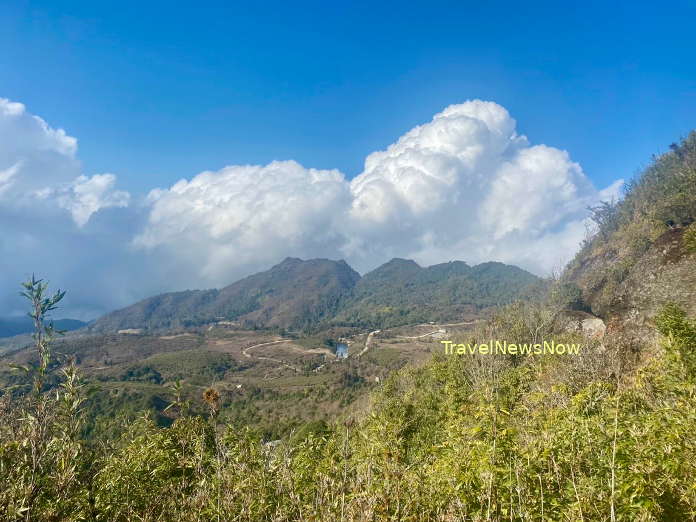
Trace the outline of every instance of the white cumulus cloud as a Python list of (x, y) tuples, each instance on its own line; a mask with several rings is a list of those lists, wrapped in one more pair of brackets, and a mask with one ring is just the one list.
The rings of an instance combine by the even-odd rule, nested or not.
[(151, 194), (152, 208), (146, 230), (136, 239), (137, 246), (167, 248), (172, 256), (200, 272), (214, 284), (223, 284), (238, 267), (262, 265), (286, 255), (344, 257), (361, 271), (370, 269), (393, 256), (411, 257), (426, 264), (456, 259), (478, 262), (494, 259), (518, 264), (537, 273), (544, 273), (571, 258), (585, 233), (586, 207), (598, 201), (602, 196), (567, 152), (545, 145), (531, 145), (526, 137), (517, 133), (515, 120), (497, 103), (476, 100), (451, 106), (433, 117), (432, 121), (410, 130), (385, 150), (372, 153), (366, 158), (364, 171), (350, 182), (336, 171), (316, 171), (292, 162), (274, 162), (266, 166), (230, 166), (218, 172), (207, 172)]
[(69, 211), (78, 227), (84, 227), (92, 215), (102, 209), (114, 207), (127, 207), (130, 200), (130, 193), (115, 189), (116, 176), (112, 174), (98, 174), (91, 177), (81, 175), (70, 183), (58, 188), (46, 188), (35, 192), (34, 195), (41, 200), (55, 199), (59, 207)]
[[(128, 260), (134, 260), (125, 247), (134, 231), (129, 229), (135, 217), (128, 216), (100, 215), (114, 207), (126, 207), (130, 194), (115, 189), (116, 177), (111, 174), (84, 175), (77, 157), (77, 140), (61, 129), (52, 128), (42, 119), (29, 113), (23, 104), (0, 98), (0, 269), (0, 315), (20, 312), (23, 308), (17, 297), (20, 282), (33, 272), (49, 278), (55, 284), (70, 288), (71, 313), (84, 317), (110, 308), (115, 304), (134, 297), (133, 288), (124, 287), (122, 274), (128, 271)], [(145, 264), (141, 255), (137, 262)], [(137, 284), (135, 276), (129, 284)], [(92, 223), (99, 216), (99, 223)]]
[(80, 166), (75, 157), (78, 140), (66, 134), (64, 130), (50, 128), (44, 120), (27, 112), (23, 104), (0, 98), (0, 178), (0, 186), (6, 199), (19, 197), (52, 184), (70, 181), (80, 174)]
[[(351, 237), (348, 254), (358, 259), (357, 263), (369, 265), (386, 252), (428, 263), (459, 259), (475, 262), (498, 260), (518, 264), (537, 273), (544, 273), (573, 255), (584, 234), (585, 208), (599, 199), (600, 195), (578, 165), (572, 161), (566, 152), (544, 145), (530, 145), (528, 139), (516, 132), (516, 122), (503, 107), (495, 103), (475, 100), (449, 107), (434, 116), (431, 122), (414, 128), (385, 150), (368, 155), (363, 172), (350, 183), (353, 196), (350, 218), (357, 233)], [(548, 248), (561, 244), (575, 245), (562, 253)]]
[(306, 169), (295, 161), (276, 161), (264, 166), (230, 166), (216, 172), (204, 172), (187, 181), (183, 179), (167, 190), (153, 190), (148, 197), (152, 206), (147, 226), (135, 239), (135, 245), (150, 249), (158, 249), (187, 268), (195, 265), (197, 274), (214, 284), (238, 274), (241, 267), (263, 266), (287, 255), (305, 256), (338, 254), (342, 241), (341, 220), (350, 201), (349, 187), (342, 174), (335, 170)]
[[(343, 258), (363, 273), (396, 256), (412, 258), (425, 265), (459, 258), (471, 263), (495, 260), (512, 263), (542, 275), (571, 258), (586, 233), (587, 207), (619, 196), (621, 180), (599, 191), (567, 152), (545, 144), (534, 144), (518, 132), (516, 121), (497, 103), (475, 100), (447, 107), (430, 121), (411, 129), (384, 150), (367, 155), (363, 172), (350, 181), (340, 171), (311, 169), (293, 161), (274, 161), (266, 165), (232, 165), (217, 171), (206, 171), (165, 188), (154, 188), (145, 199), (117, 190), (113, 174), (84, 175), (76, 158), (77, 141), (60, 129), (56, 130), (18, 104), (0, 98), (0, 221), (16, 223), (12, 233), (0, 241), (0, 255), (19, 249), (15, 264), (41, 273), (45, 263), (67, 288), (74, 285), (94, 310), (105, 311), (159, 291), (224, 285), (248, 274), (268, 268), (286, 256)], [(56, 251), (54, 262), (37, 255), (37, 250), (47, 238)], [(13, 264), (0, 283), (14, 281), (18, 271)], [(35, 212), (36, 201), (43, 205), (42, 212)]]
[(27, 112), (23, 104), (0, 98), (0, 196), (2, 205), (30, 208), (34, 211), (41, 206), (44, 213), (52, 206), (68, 210), (78, 226), (83, 227), (93, 214), (103, 208), (127, 206), (130, 196), (127, 192), (115, 190), (116, 178), (113, 174), (100, 174), (89, 177), (82, 174), (79, 162), (76, 158), (77, 140), (62, 129), (51, 128), (43, 119)]
[(15, 177), (19, 170), (23, 162), (19, 161), (6, 169), (0, 171), (0, 196), (5, 192), (9, 190), (15, 181)]

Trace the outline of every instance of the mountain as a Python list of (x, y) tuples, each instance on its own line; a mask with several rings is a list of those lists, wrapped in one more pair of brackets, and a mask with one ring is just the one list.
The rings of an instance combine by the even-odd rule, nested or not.
[(486, 263), (472, 267), (459, 261), (422, 268), (412, 260), (394, 259), (362, 277), (345, 262), (322, 259), (304, 260), (288, 258), (270, 270), (249, 276), (220, 290), (192, 290), (159, 295), (106, 315), (91, 325), (91, 330), (104, 332), (131, 329), (162, 329), (188, 327), (221, 320), (234, 321), (248, 327), (309, 328), (332, 324), (364, 326), (389, 326), (429, 320), (459, 319), (487, 307), (509, 302), (520, 296), (527, 287), (539, 281), (537, 277), (519, 268), (499, 263)]
[(222, 289), (184, 291), (164, 294), (146, 299), (126, 308), (111, 313), (97, 320), (90, 328), (95, 331), (114, 331), (126, 329), (161, 329), (191, 326), (218, 320), (237, 321), (247, 326), (290, 328), (301, 328), (318, 322), (334, 314), (343, 298), (347, 296), (361, 276), (344, 261), (333, 261), (325, 259), (302, 260), (295, 258), (288, 258), (269, 270), (249, 276)]
[[(0, 318), (0, 338), (9, 337), (33, 332), (34, 328), (32, 320), (26, 315), (21, 317), (14, 317)], [(54, 321), (54, 327), (59, 330), (72, 331), (84, 327), (87, 323), (79, 320), (71, 319), (59, 319)]]
[(395, 258), (364, 276), (357, 284), (337, 315), (336, 322), (379, 327), (385, 327), (429, 321), (460, 320), (474, 314), (480, 309), (507, 303), (522, 296), (531, 285), (539, 282), (539, 278), (517, 267), (496, 262), (490, 262), (472, 266), (458, 260), (422, 268), (412, 260)]

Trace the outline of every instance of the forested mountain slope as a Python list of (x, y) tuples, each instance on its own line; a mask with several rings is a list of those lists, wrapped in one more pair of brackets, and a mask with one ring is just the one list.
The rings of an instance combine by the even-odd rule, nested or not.
[(517, 267), (493, 262), (470, 267), (465, 263), (458, 261), (422, 268), (412, 260), (394, 259), (362, 277), (344, 262), (321, 259), (307, 260), (288, 258), (269, 270), (247, 277), (220, 290), (196, 290), (164, 294), (147, 299), (98, 319), (90, 328), (94, 331), (108, 332), (129, 329), (156, 329), (179, 328), (223, 320), (237, 322), (242, 326), (267, 328), (314, 329), (333, 324), (382, 327), (437, 320), (455, 320), (473, 316), (481, 309), (510, 302), (519, 297), (533, 284), (539, 283), (539, 278)]
[(508, 303), (521, 296), (533, 285), (541, 281), (537, 277), (517, 267), (495, 262), (484, 263), (472, 267), (461, 261), (454, 261), (422, 268), (413, 261), (396, 258), (366, 274), (357, 284), (337, 315), (336, 321), (367, 326), (384, 327), (428, 321), (457, 321), (473, 315), (480, 309)]
[(236, 321), (253, 326), (298, 328), (317, 323), (335, 312), (341, 300), (353, 287), (360, 276), (343, 261), (334, 261), (319, 259), (305, 261), (295, 258), (288, 258), (269, 270), (249, 276), (222, 289), (185, 291), (159, 295), (106, 315), (96, 321), (90, 328), (95, 331), (115, 331), (123, 329), (161, 329), (187, 327), (220, 320)]

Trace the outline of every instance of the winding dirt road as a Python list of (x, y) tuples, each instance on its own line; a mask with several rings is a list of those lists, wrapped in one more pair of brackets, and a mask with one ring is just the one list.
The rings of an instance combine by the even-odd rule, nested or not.
[[(301, 372), (298, 368), (287, 363), (279, 359), (263, 356), (253, 355), (249, 353), (250, 350), (264, 346), (288, 342), (292, 343), (292, 339), (283, 339), (279, 340), (257, 344), (243, 349), (242, 353), (245, 357), (271, 361), (281, 364), (298, 372)], [(312, 354), (335, 355), (330, 350), (322, 348), (308, 349), (302, 349), (292, 344), (289, 348), (294, 351), (306, 354)]]
[[(281, 360), (270, 357), (251, 355), (249, 351), (256, 348), (282, 343), (292, 342), (292, 339), (283, 339), (257, 344), (243, 349), (242, 354), (248, 358), (255, 358), (261, 360), (265, 360), (277, 363), (292, 369), (297, 372), (301, 372), (298, 368), (287, 363)], [(417, 336), (398, 336), (398, 338), (405, 339), (417, 339), (427, 337), (437, 333), (444, 333), (443, 327), (450, 326), (457, 326), (475, 324), (477, 320), (464, 322), (444, 324), (421, 324), (413, 326), (428, 326), (439, 329)], [(383, 330), (378, 329), (368, 333), (363, 349), (353, 357), (359, 358), (365, 354), (370, 348), (374, 335), (379, 333)], [(307, 353), (320, 353), (333, 354), (328, 349), (313, 349), (301, 350), (293, 345), (292, 350), (301, 351)], [(324, 366), (323, 365), (318, 368), (315, 371)]]
[(397, 336), (397, 338), (404, 339), (417, 339), (430, 336), (434, 334), (441, 333), (445, 333), (445, 329), (440, 329), (424, 334), (416, 336)]
[(257, 344), (243, 349), (242, 352), (243, 355), (248, 358), (255, 358), (261, 360), (266, 360), (277, 363), (292, 369), (296, 372), (301, 372), (298, 368), (287, 363), (281, 360), (269, 357), (261, 356), (252, 356), (248, 351), (255, 348), (281, 343), (290, 342), (292, 341), (288, 339), (282, 339), (280, 340)]
[(356, 357), (359, 358), (368, 351), (373, 336), (378, 333), (382, 331), (380, 330), (376, 330), (369, 333), (366, 339), (365, 345), (363, 349), (360, 353), (358, 353)]

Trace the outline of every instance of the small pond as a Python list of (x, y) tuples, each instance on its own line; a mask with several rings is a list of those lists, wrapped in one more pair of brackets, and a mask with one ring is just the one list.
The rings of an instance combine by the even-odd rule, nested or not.
[(335, 353), (337, 358), (347, 358), (348, 354), (348, 345), (344, 343), (337, 343), (336, 345), (336, 349)]

